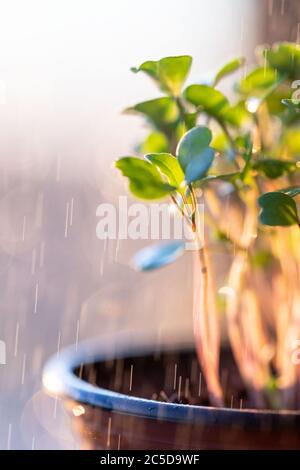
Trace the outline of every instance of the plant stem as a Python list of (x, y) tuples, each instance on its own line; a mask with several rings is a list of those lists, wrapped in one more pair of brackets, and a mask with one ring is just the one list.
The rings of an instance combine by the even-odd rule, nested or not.
[(198, 218), (198, 213), (195, 195), (193, 189), (191, 191), (193, 203), (196, 208), (197, 216), (195, 230), (195, 239), (198, 246), (197, 250), (194, 254), (194, 306), (193, 310), (194, 316), (194, 332), (197, 355), (207, 382), (208, 391), (212, 404), (216, 406), (223, 406), (224, 404), (222, 389), (219, 378), (219, 370), (220, 329), (215, 302), (215, 293), (212, 288), (212, 280), (208, 253), (205, 241), (205, 235), (201, 236), (199, 231)]
[[(216, 120), (223, 131), (229, 142), (231, 147), (235, 154), (239, 153), (238, 152), (236, 147), (235, 142), (230, 133), (228, 130), (227, 125), (226, 127), (225, 123), (220, 120)], [(240, 168), (238, 164), (234, 158), (233, 163), (235, 167), (239, 172)]]
[[(251, 318), (257, 322), (257, 329), (260, 333), (259, 348), (264, 346), (263, 331), (258, 313), (258, 306), (249, 287), (251, 281), (248, 275), (248, 255), (246, 250), (237, 252), (234, 258), (229, 274), (228, 286), (231, 290), (231, 294), (227, 296), (226, 311), (229, 337), (234, 356), (242, 376), (257, 406), (260, 407), (264, 404), (261, 392), (263, 389), (268, 376), (267, 368), (261, 362), (257, 345), (257, 338), (251, 336), (247, 329), (251, 328)], [(257, 228), (256, 191), (252, 191), (247, 200), (247, 210), (241, 239), (241, 243), (249, 250), (254, 240), (253, 236)], [(245, 315), (247, 310), (252, 316), (247, 316), (249, 320), (245, 319)], [(248, 287), (244, 286), (245, 280)], [(249, 307), (253, 311), (249, 312)]]

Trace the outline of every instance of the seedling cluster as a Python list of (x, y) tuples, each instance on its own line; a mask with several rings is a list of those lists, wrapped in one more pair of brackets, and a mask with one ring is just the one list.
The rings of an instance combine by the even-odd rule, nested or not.
[[(257, 52), (258, 65), (249, 72), (243, 58), (233, 59), (218, 71), (208, 84), (191, 84), (184, 88), (192, 63), (191, 56), (166, 57), (158, 61), (147, 61), (131, 71), (145, 74), (153, 80), (163, 95), (128, 108), (126, 112), (143, 115), (152, 131), (138, 147), (139, 156), (126, 156), (116, 160), (116, 166), (128, 180), (130, 190), (134, 196), (146, 200), (157, 200), (168, 197), (189, 224), (199, 244), (199, 249), (194, 254), (194, 326), (197, 355), (206, 378), (212, 405), (223, 406), (226, 400), (221, 384), (219, 370), (220, 342), (222, 317), (226, 318), (229, 339), (235, 359), (254, 407), (294, 408), (300, 405), (300, 399), (296, 389), (300, 383), (299, 369), (291, 360), (291, 344), (300, 336), (300, 283), (299, 217), (296, 198), (300, 193), (299, 175), (300, 163), (300, 101), (291, 98), (293, 81), (300, 77), (300, 50), (299, 45), (285, 42), (276, 44), (272, 47), (261, 47)], [(185, 252), (177, 242), (158, 246), (153, 246), (136, 256), (136, 263), (141, 270), (156, 268), (174, 260)], [(231, 256), (228, 276), (221, 290), (225, 294), (225, 303), (220, 301), (218, 290), (218, 270), (214, 258), (214, 243), (220, 243)], [(234, 100), (230, 100), (221, 92), (222, 80), (239, 70), (242, 76), (234, 86)], [(199, 231), (198, 199), (206, 203), (205, 230)]]

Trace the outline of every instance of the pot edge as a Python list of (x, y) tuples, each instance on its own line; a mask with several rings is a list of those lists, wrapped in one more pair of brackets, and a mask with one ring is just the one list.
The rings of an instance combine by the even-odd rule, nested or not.
[[(184, 423), (199, 423), (209, 425), (217, 425), (232, 426), (233, 424), (258, 428), (267, 427), (291, 427), (300, 426), (300, 410), (279, 410), (233, 409), (160, 402), (148, 399), (127, 395), (92, 385), (76, 376), (73, 371), (83, 363), (108, 359), (125, 357), (130, 355), (137, 356), (151, 353), (158, 350), (157, 341), (128, 332), (87, 340), (77, 345), (68, 347), (48, 360), (43, 371), (43, 386), (49, 394), (68, 400), (72, 400), (79, 403), (102, 408), (118, 413), (133, 415), (145, 418)], [(172, 351), (180, 349), (191, 349), (191, 342), (185, 340), (174, 343), (170, 342), (159, 347), (160, 351)]]

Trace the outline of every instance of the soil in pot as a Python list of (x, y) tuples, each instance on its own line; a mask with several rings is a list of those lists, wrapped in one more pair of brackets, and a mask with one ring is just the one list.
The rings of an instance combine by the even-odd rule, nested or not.
[[(205, 406), (209, 406), (208, 393), (204, 377), (200, 370), (196, 356), (192, 350), (178, 353), (174, 352), (156, 353), (152, 356), (130, 357), (92, 364), (87, 364), (75, 371), (76, 374), (86, 381), (97, 386), (127, 395), (163, 402)], [(223, 367), (221, 381), (225, 394), (226, 406), (232, 408), (240, 408), (250, 405), (237, 368), (229, 351), (224, 351), (222, 357), (222, 363)]]

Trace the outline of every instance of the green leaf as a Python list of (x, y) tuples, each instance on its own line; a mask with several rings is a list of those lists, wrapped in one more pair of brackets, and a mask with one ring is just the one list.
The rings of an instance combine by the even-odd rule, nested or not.
[(239, 127), (246, 122), (250, 118), (250, 114), (248, 110), (246, 108), (245, 103), (244, 101), (240, 101), (240, 102), (232, 106), (225, 107), (220, 116), (222, 118), (221, 119), (234, 126)]
[(238, 87), (240, 92), (245, 95), (253, 95), (260, 94), (265, 91), (269, 88), (273, 86), (278, 80), (277, 76), (276, 71), (271, 68), (265, 67), (261, 67), (254, 70), (241, 80)]
[(241, 178), (241, 174), (238, 170), (237, 172), (227, 173), (228, 174), (213, 175), (209, 175), (202, 179), (200, 183), (204, 183), (214, 181), (219, 181), (219, 180), (228, 182), (232, 184), (235, 184)]
[(292, 172), (296, 170), (296, 162), (292, 161), (274, 159), (270, 158), (266, 158), (257, 161), (253, 166), (253, 168), (263, 173), (267, 177), (271, 179), (275, 179), (287, 173)]
[(178, 161), (174, 156), (168, 153), (152, 153), (154, 154), (149, 154), (144, 157), (158, 168), (167, 178), (170, 184), (171, 185), (178, 188), (184, 179), (184, 174)]
[(227, 98), (219, 91), (207, 85), (190, 85), (184, 92), (185, 99), (194, 105), (198, 107), (207, 114), (213, 117), (219, 121), (225, 121), (234, 126), (240, 126), (249, 116), (243, 101), (231, 107)]
[(121, 171), (123, 175), (129, 179), (129, 187), (131, 192), (136, 196), (143, 199), (159, 199), (173, 192), (175, 188), (171, 186), (164, 181), (162, 176), (155, 166), (145, 160), (140, 159), (136, 157), (123, 157), (115, 162), (115, 166)]
[(132, 72), (137, 73), (141, 71), (145, 73), (154, 79), (157, 79), (157, 61), (144, 61), (137, 69), (136, 67), (132, 67), (131, 70)]
[(296, 204), (292, 197), (288, 195), (281, 192), (269, 192), (259, 197), (258, 202), (261, 208), (260, 217), (260, 222), (266, 225), (273, 226), (290, 226), (295, 224), (299, 224), (299, 221)]
[(177, 258), (183, 254), (185, 250), (185, 246), (184, 242), (180, 241), (173, 241), (166, 243), (161, 243), (147, 247), (139, 251), (133, 258), (132, 263), (135, 268), (140, 271), (148, 271), (159, 268), (174, 262)]
[(175, 126), (177, 120), (179, 115), (178, 110), (176, 103), (172, 98), (166, 97), (155, 99), (139, 103), (132, 107), (126, 109), (125, 112), (130, 113), (139, 113), (145, 115), (150, 121), (154, 126), (160, 130), (169, 129)]
[(168, 57), (161, 59), (158, 63), (158, 78), (163, 88), (171, 92), (172, 95), (177, 96), (180, 94), (181, 88), (189, 73), (192, 62), (192, 58), (189, 56), (178, 56), (176, 57)]
[(266, 60), (269, 65), (280, 72), (288, 74), (290, 79), (298, 79), (300, 76), (300, 48), (298, 44), (294, 43), (284, 42), (273, 44), (272, 48), (263, 50), (263, 53)]
[(135, 73), (142, 71), (155, 80), (159, 85), (162, 90), (167, 92), (174, 96), (178, 96), (180, 94), (181, 88), (189, 73), (192, 62), (192, 57), (185, 55), (184, 56), (166, 57), (158, 61), (145, 61), (140, 67), (130, 69)]
[(198, 107), (200, 107), (208, 114), (215, 117), (219, 118), (222, 112), (226, 107), (228, 109), (229, 103), (226, 97), (219, 91), (207, 85), (192, 85), (187, 87), (184, 93), (186, 100)]
[(150, 133), (146, 138), (143, 143), (139, 145), (138, 150), (141, 154), (156, 153), (166, 152), (168, 150), (169, 144), (168, 146), (168, 141), (164, 133), (157, 131)]
[(234, 72), (244, 65), (245, 61), (245, 57), (239, 57), (241, 58), (236, 58), (232, 60), (223, 66), (218, 72), (215, 77), (214, 82), (214, 86), (217, 85), (220, 80), (226, 76)]
[(192, 159), (188, 164), (185, 171), (185, 179), (188, 184), (193, 182), (199, 180), (204, 177), (211, 166), (214, 160), (215, 152), (212, 148), (208, 147), (203, 150), (201, 154)]
[(195, 112), (191, 113), (185, 113), (184, 116), (185, 126), (187, 130), (189, 130), (196, 126), (197, 122), (197, 113)]
[(181, 167), (185, 170), (190, 161), (199, 156), (203, 151), (207, 147), (208, 147), (212, 139), (212, 134), (209, 128), (202, 126), (197, 126), (188, 131), (181, 139), (179, 142), (176, 150), (176, 154), (180, 163)]
[(291, 187), (289, 188), (282, 189), (279, 191), (293, 198), (300, 194), (300, 187)]

